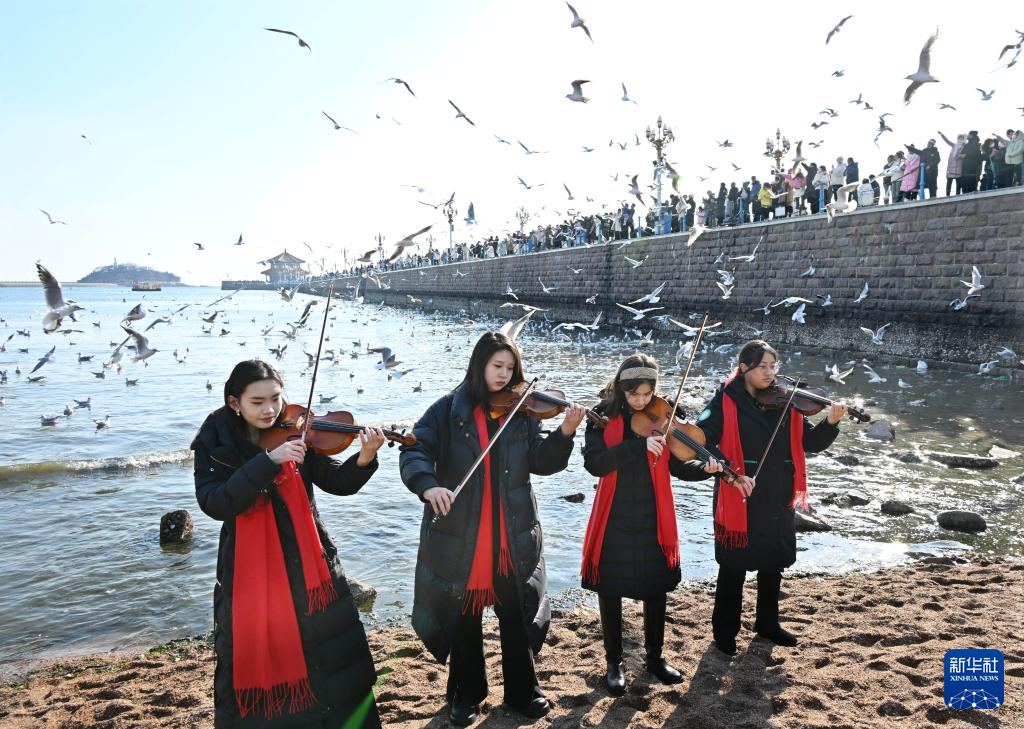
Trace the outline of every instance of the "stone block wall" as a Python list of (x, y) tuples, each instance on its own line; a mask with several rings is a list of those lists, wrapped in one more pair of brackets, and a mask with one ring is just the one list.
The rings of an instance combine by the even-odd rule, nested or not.
[[(599, 311), (605, 312), (605, 332), (631, 320), (631, 315), (614, 304), (636, 300), (666, 281), (657, 310), (635, 325), (644, 330), (680, 331), (673, 324), (650, 319), (663, 313), (692, 324), (687, 314), (706, 311), (726, 328), (747, 334), (753, 326), (774, 343), (830, 349), (868, 355), (974, 364), (993, 359), (1000, 348), (1007, 345), (1024, 357), (1024, 190), (1018, 189), (854, 211), (828, 224), (823, 216), (808, 216), (706, 232), (688, 249), (685, 236), (670, 235), (613, 243), (386, 273), (380, 276), (392, 288), (380, 289), (368, 281), (365, 299), (399, 305), (493, 313), (512, 318), (519, 309), (499, 309), (509, 285), (522, 302), (545, 308), (552, 320), (590, 322)], [(980, 268), (986, 289), (962, 311), (951, 310), (949, 302), (964, 295), (974, 264)], [(806, 325), (791, 320), (795, 308), (775, 307), (766, 315), (760, 308), (793, 295), (813, 300), (806, 308)], [(737, 283), (727, 300), (715, 283), (719, 269), (732, 272)], [(891, 321), (882, 345), (874, 345), (860, 327), (876, 328)], [(867, 300), (853, 303), (865, 282), (870, 286)], [(758, 246), (753, 262), (732, 259), (752, 252)], [(831, 294), (833, 304), (823, 308), (821, 297)], [(645, 261), (634, 268), (625, 257)], [(411, 305), (408, 295), (425, 301)], [(585, 303), (596, 293), (596, 304)]]

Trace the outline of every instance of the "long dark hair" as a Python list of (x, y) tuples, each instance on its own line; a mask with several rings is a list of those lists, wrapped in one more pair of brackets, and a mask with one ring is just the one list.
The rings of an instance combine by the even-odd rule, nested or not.
[(659, 366), (654, 358), (642, 353), (635, 353), (625, 358), (618, 368), (614, 377), (607, 381), (600, 393), (601, 401), (597, 407), (606, 417), (613, 417), (627, 413), (630, 409), (624, 393), (635, 391), (641, 384), (647, 384), (652, 388), (652, 392), (656, 395), (657, 383), (656, 379), (642, 378), (620, 379), (621, 374), (624, 370), (636, 367), (644, 367), (659, 370)]
[(245, 360), (236, 364), (225, 383), (223, 396), (224, 404), (220, 410), (226, 413), (230, 426), (236, 437), (241, 442), (248, 441), (248, 431), (245, 420), (235, 414), (229, 404), (229, 398), (233, 397), (240, 401), (242, 395), (247, 387), (252, 383), (269, 379), (275, 382), (283, 388), (284, 384), (280, 374), (269, 364), (260, 360)]
[(765, 341), (760, 339), (753, 339), (744, 344), (739, 353), (738, 357), (737, 368), (739, 364), (745, 364), (750, 369), (757, 367), (761, 362), (766, 354), (771, 354), (777, 363), (780, 359), (777, 351)]
[(491, 357), (496, 353), (502, 351), (507, 351), (512, 354), (514, 361), (513, 375), (508, 385), (512, 387), (525, 379), (522, 367), (521, 353), (514, 341), (504, 334), (490, 330), (482, 335), (473, 349), (463, 382), (468, 386), (470, 397), (474, 405), (485, 403), (490, 398), (485, 378), (485, 368)]

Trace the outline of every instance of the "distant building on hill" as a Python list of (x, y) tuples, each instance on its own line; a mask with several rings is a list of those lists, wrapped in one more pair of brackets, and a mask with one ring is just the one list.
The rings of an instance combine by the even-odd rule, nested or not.
[(172, 273), (159, 271), (145, 266), (141, 266), (131, 263), (119, 263), (115, 260), (113, 264), (96, 268), (91, 273), (80, 279), (77, 283), (100, 283), (130, 286), (138, 282), (147, 282), (165, 284), (180, 284), (180, 278)]
[(284, 283), (308, 276), (309, 272), (301, 266), (306, 261), (288, 253), (286, 248), (281, 254), (260, 262), (270, 266), (261, 274), (267, 277), (267, 283), (273, 284)]

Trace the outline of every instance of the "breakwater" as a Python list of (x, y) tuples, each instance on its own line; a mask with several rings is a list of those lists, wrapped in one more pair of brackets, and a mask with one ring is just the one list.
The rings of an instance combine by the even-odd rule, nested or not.
[[(823, 216), (808, 216), (707, 231), (689, 248), (684, 235), (667, 235), (572, 248), (380, 274), (386, 289), (367, 282), (366, 301), (412, 306), (495, 314), (502, 303), (513, 300), (505, 293), (510, 286), (521, 301), (545, 309), (552, 320), (589, 322), (603, 310), (605, 326), (632, 323), (632, 315), (614, 304), (634, 301), (667, 281), (658, 304), (640, 303), (637, 307), (662, 306), (634, 326), (683, 333), (669, 321), (650, 318), (662, 314), (679, 317), (706, 310), (726, 328), (742, 333), (760, 329), (769, 340), (792, 347), (819, 347), (878, 357), (921, 359), (972, 365), (996, 359), (995, 352), (1006, 346), (1024, 355), (1024, 189), (857, 210), (828, 223)], [(951, 308), (950, 302), (967, 294), (973, 266), (979, 267), (985, 288), (960, 311)], [(805, 325), (791, 319), (796, 307), (762, 307), (793, 295), (807, 299)], [(735, 288), (726, 300), (716, 283), (721, 269), (735, 275)], [(876, 328), (891, 322), (881, 344), (875, 344), (859, 327)], [(866, 299), (855, 302), (866, 282), (869, 289)], [(1018, 358), (1000, 363), (1020, 368)], [(644, 262), (635, 268), (626, 258)], [(753, 253), (752, 261), (735, 258)]]

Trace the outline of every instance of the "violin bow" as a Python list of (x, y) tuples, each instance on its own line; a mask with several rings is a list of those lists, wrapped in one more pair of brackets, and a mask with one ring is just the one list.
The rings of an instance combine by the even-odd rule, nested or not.
[(789, 412), (790, 407), (798, 388), (794, 383), (789, 398), (785, 406), (781, 413), (766, 447), (758, 463), (758, 465), (752, 478), (756, 481), (764, 462), (780, 428), (781, 424), (785, 417)]
[[(678, 387), (676, 395), (674, 399), (673, 409), (662, 432), (667, 432), (664, 428), (670, 428), (675, 419), (678, 408), (682, 390), (685, 384), (703, 334), (709, 317), (709, 312), (705, 312), (700, 328), (695, 338), (693, 346), (690, 353), (687, 365)], [(655, 463), (656, 465), (658, 460), (656, 457)]]
[[(539, 378), (534, 377), (514, 407), (509, 411), (509, 415), (499, 428), (493, 437), (489, 439), (488, 445), (482, 451), (468, 470), (457, 486), (453, 491), (453, 499), (457, 498), (471, 477), (487, 455), (511, 421), (512, 417), (529, 396), (536, 385)], [(436, 523), (442, 516), (438, 512), (432, 519), (432, 523)]]
[(303, 425), (300, 441), (305, 443), (306, 435), (309, 428), (312, 422), (312, 404), (319, 363), (324, 339), (329, 309), (334, 287), (334, 279), (332, 278), (329, 285), (321, 330), (314, 365), (314, 370), (311, 381), (306, 411), (306, 416)]

